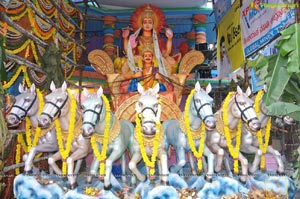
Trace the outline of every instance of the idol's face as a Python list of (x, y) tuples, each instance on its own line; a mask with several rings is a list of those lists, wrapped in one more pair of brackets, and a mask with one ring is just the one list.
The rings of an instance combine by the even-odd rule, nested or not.
[(153, 29), (153, 22), (152, 18), (144, 18), (142, 22), (143, 30), (150, 31)]
[(146, 51), (145, 53), (144, 51), (143, 57), (143, 61), (146, 63), (151, 63), (153, 59), (153, 55), (152, 52), (148, 51)]

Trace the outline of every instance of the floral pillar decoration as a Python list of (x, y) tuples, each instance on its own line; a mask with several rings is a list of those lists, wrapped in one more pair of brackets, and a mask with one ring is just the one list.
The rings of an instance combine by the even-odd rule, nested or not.
[(200, 44), (207, 43), (206, 40), (206, 20), (207, 16), (203, 14), (198, 14), (193, 16), (194, 23), (194, 27), (196, 34), (196, 44)]
[(104, 36), (104, 42), (103, 49), (113, 60), (114, 56), (115, 49), (114, 46), (114, 34), (116, 18), (112, 16), (105, 16), (104, 19), (104, 24), (103, 28)]

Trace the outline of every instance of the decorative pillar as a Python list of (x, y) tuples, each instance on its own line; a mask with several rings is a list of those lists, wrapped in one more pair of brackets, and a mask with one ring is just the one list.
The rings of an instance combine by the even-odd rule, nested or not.
[(193, 16), (194, 23), (194, 27), (196, 34), (196, 46), (201, 46), (201, 49), (196, 49), (199, 50), (207, 50), (206, 33), (206, 20), (207, 16), (203, 14), (198, 14)]
[(186, 37), (187, 35), (187, 42), (190, 50), (191, 49), (195, 49), (195, 35), (196, 37), (195, 31), (194, 31), (187, 33)]
[(120, 44), (121, 38), (121, 30), (115, 30), (114, 33), (114, 39), (115, 53), (115, 57), (120, 57), (121, 53), (120, 50), (121, 42)]
[(114, 46), (114, 34), (116, 18), (112, 16), (105, 16), (104, 19), (103, 31), (104, 35), (103, 49), (113, 60), (114, 56), (114, 51), (115, 53)]

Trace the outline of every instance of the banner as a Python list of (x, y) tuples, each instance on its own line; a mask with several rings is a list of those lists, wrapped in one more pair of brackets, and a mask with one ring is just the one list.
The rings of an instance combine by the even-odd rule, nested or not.
[(291, 24), (295, 22), (295, 16), (294, 12), (295, 4), (290, 4), (284, 3), (283, 4), (284, 0), (244, 0), (240, 11), (241, 12), (240, 17), (243, 41), (244, 53), (246, 57), (250, 55), (258, 50), (262, 47), (270, 42), (273, 38), (279, 34), (280, 30), (284, 29)]
[(214, 14), (216, 23), (218, 25), (222, 19), (227, 13), (229, 10), (231, 6), (231, 0), (214, 0), (213, 7)]
[(240, 67), (244, 60), (244, 57), (242, 45), (242, 40), (240, 24), (240, 1), (235, 1), (230, 10), (220, 23), (218, 27), (218, 38), (217, 57), (218, 79), (221, 79), (227, 75), (234, 70)]

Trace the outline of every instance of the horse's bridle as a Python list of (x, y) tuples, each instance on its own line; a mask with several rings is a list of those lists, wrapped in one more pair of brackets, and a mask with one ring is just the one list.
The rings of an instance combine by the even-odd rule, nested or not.
[(24, 115), (20, 116), (16, 114), (11, 112), (10, 115), (11, 115), (15, 116), (19, 121), (20, 119), (20, 121), (24, 119), (28, 112), (30, 110), (37, 99), (37, 95), (34, 95), (34, 98), (30, 105), (29, 105), (27, 109), (25, 109), (22, 107), (14, 104), (12, 107), (13, 109), (14, 107), (19, 109), (25, 113)]
[[(145, 107), (145, 109), (144, 107), (140, 113), (143, 113), (145, 110), (150, 109), (154, 115), (156, 117), (157, 117), (158, 109), (156, 112), (153, 108), (149, 107)], [(155, 124), (155, 121), (145, 121), (142, 123), (151, 123)], [(142, 120), (141, 115), (142, 114), (137, 114), (139, 115), (139, 119)]]
[(83, 114), (85, 114), (87, 112), (91, 112), (95, 114), (96, 114), (97, 117), (94, 123), (89, 121), (83, 121), (83, 124), (89, 124), (93, 126), (94, 128), (95, 126), (98, 122), (100, 119), (101, 114), (103, 109), (103, 103), (100, 108), (100, 111), (98, 112), (92, 109), (88, 109), (84, 110)]
[(203, 121), (204, 121), (209, 117), (214, 117), (214, 116), (213, 114), (209, 115), (206, 115), (203, 119), (202, 117), (200, 113), (200, 112), (203, 107), (209, 105), (207, 106), (211, 106), (211, 104), (207, 102), (207, 103), (202, 104), (200, 103), (201, 106), (198, 108), (197, 108), (194, 96), (193, 97), (193, 103), (197, 113), (198, 118), (199, 118)]
[(51, 120), (52, 122), (54, 118), (58, 115), (59, 118), (61, 114), (61, 110), (65, 105), (68, 100), (69, 96), (67, 95), (66, 99), (64, 101), (61, 105), (62, 106), (58, 106), (54, 103), (50, 101), (51, 102), (46, 102), (45, 105), (48, 104), (50, 104), (54, 106), (57, 110), (53, 116), (50, 115), (50, 114), (43, 112), (42, 111), (41, 115), (45, 115), (49, 117)]
[(254, 108), (253, 105), (251, 105), (242, 110), (237, 101), (237, 95), (236, 93), (234, 99), (237, 106), (237, 107), (241, 113), (241, 119), (245, 122), (249, 124), (250, 122), (254, 120), (258, 120), (258, 118), (256, 117), (250, 118), (248, 121), (248, 118), (245, 113), (245, 111), (249, 110), (247, 109), (252, 109)]

